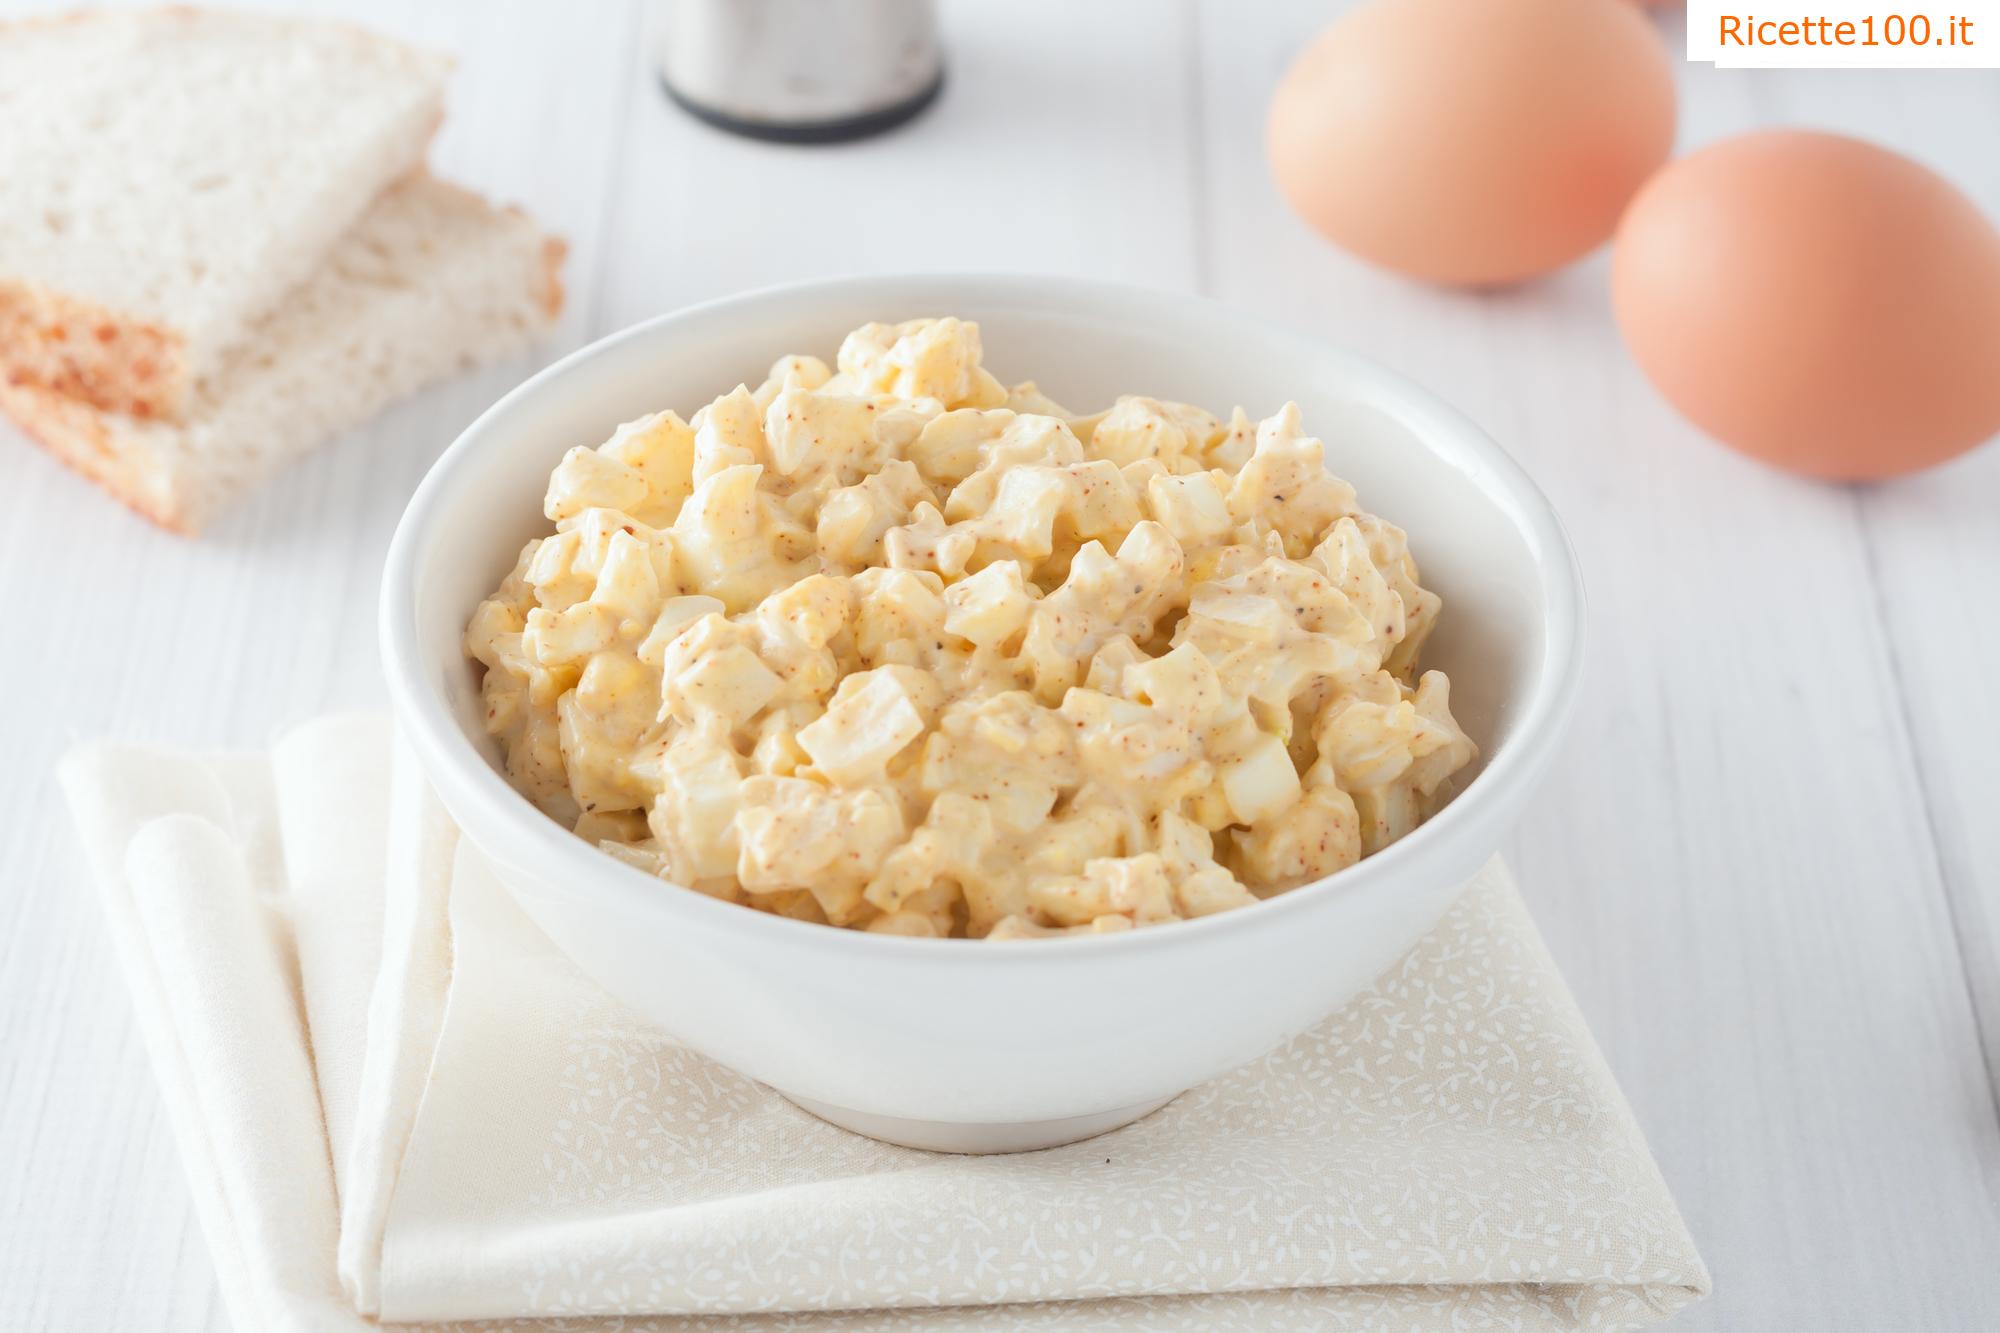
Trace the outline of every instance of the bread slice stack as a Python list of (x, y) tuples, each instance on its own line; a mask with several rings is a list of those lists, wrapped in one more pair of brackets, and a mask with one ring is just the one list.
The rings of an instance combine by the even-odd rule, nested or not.
[(190, 532), (279, 466), (443, 374), (512, 352), (545, 330), (560, 306), (560, 246), (523, 217), (427, 175), (422, 163), (442, 114), (447, 62), (358, 29), (321, 21), (178, 9), (84, 15), (0, 26), (0, 399), (0, 407), (60, 457), (159, 524)]

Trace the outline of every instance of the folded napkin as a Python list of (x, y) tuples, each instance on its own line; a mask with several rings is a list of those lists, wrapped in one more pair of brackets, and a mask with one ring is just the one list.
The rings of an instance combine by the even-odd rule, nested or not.
[(1500, 862), (1483, 870), (1438, 928), (1362, 997), (1312, 1032), (1124, 1129), (1072, 1146), (1007, 1157), (953, 1157), (882, 1145), (821, 1123), (766, 1088), (677, 1046), (588, 982), (527, 919), (442, 811), (382, 718), (352, 715), (313, 722), (282, 737), (269, 754), (192, 755), (96, 746), (69, 757), (62, 775), (87, 846), (234, 1323), (246, 1330), (361, 1330), (381, 1321), (515, 1321), (550, 1316), (549, 1330), (626, 1330), (1015, 1327), (1036, 1329), (1615, 1328), (1654, 1322), (1707, 1292), (1708, 1278), (1642, 1139)]

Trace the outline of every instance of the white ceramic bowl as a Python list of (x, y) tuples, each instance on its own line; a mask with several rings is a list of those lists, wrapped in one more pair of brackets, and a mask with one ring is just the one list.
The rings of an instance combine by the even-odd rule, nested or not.
[[(1357, 993), (1432, 926), (1529, 800), (1554, 751), (1578, 679), (1581, 590), (1571, 551), (1543, 495), (1501, 449), (1455, 411), (1392, 373), (1208, 301), (1067, 279), (941, 276), (848, 279), (765, 291), (668, 314), (600, 341), (536, 375), (484, 414), (445, 453), (414, 495), (388, 554), (381, 631), (395, 714), (445, 804), (529, 913), (587, 973), (697, 1051), (769, 1084), (824, 1118), (882, 1139), (949, 1150), (990, 1151), (1046, 1146), (1118, 1126), (1300, 1032)], [(687, 413), (794, 350), (829, 355), (852, 326), (949, 313), (979, 322), (988, 364), (1004, 380), (1034, 379), (1057, 400), (1086, 410), (1132, 392), (1266, 415), (1293, 398), (1367, 508), (1402, 526), (1445, 610), (1424, 662), (1450, 673), (1455, 715), (1482, 747), (1481, 768), (1448, 806), (1412, 835), (1339, 874), (1250, 909), (1112, 936), (1005, 945), (899, 938), (838, 930), (760, 913), (661, 883), (598, 852), (543, 816), (506, 784), (482, 727), (476, 669), (459, 647), (468, 616), (539, 530), (546, 477), (567, 447), (601, 442), (618, 423), (668, 405)]]

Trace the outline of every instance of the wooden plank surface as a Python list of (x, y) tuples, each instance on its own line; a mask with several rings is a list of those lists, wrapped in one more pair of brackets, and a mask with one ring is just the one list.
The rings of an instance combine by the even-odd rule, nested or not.
[[(1261, 161), (1262, 106), (1289, 53), (1337, 8), (1314, 0), (946, 4), (951, 83), (941, 105), (900, 135), (811, 152), (736, 142), (673, 113), (653, 87), (646, 3), (409, 5), (369, 0), (352, 17), (458, 55), (451, 113), (433, 154), (439, 172), (523, 205), (571, 240), (569, 311), (543, 359), (634, 320), (687, 302), (799, 277), (903, 270), (1045, 270), (1202, 291), (1376, 357), (1457, 401), (1530, 467), (1569, 521), (1591, 589), (1590, 673), (1567, 754), (1509, 847), (1533, 906), (1716, 1272), (1717, 1296), (1676, 1320), (1675, 1329), (1976, 1327), (2000, 1305), (2000, 1041), (2000, 702), (2000, 451), (1868, 492), (1799, 485), (1709, 446), (1660, 404), (1620, 351), (1605, 308), (1603, 257), (1520, 291), (1473, 297), (1429, 292), (1363, 268), (1321, 244), (1282, 208)], [(0, 841), (0, 1328), (218, 1330), (226, 1327), (174, 1151), (48, 769), (75, 740), (110, 734), (201, 744), (257, 744), (275, 727), (333, 707), (377, 702), (373, 589), (387, 537), (413, 483), (461, 425), (534, 365), (529, 357), (429, 392), (281, 479), (199, 544), (151, 533), (0, 427), (0, 559), (14, 600)], [(1683, 147), (1762, 124), (1808, 123), (1863, 132), (1932, 162), (2000, 216), (2000, 75), (1750, 73), (1684, 69)]]

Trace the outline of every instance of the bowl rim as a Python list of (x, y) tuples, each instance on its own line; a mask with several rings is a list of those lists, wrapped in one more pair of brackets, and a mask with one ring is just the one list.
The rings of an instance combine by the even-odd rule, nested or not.
[[(1503, 799), (1510, 782), (1534, 783), (1560, 743), (1581, 676), (1584, 591), (1574, 547), (1550, 503), (1525, 470), (1478, 425), (1431, 391), (1373, 361), (1214, 298), (1056, 274), (980, 272), (910, 272), (774, 284), (678, 308), (616, 330), (565, 355), (515, 386), (473, 420), (427, 470), (398, 521), (385, 561), (378, 625), (382, 661), (397, 726), (433, 787), (446, 786), (433, 774), (449, 774), (455, 799), (446, 802), (475, 846), (545, 879), (615, 896), (685, 926), (777, 946), (845, 950), (858, 957), (951, 960), (953, 966), (1004, 966), (1141, 951), (1195, 948), (1226, 933), (1272, 929), (1330, 895), (1357, 896), (1392, 880)], [(588, 845), (542, 813), (487, 762), (460, 727), (422, 667), (416, 609), (418, 582), (439, 513), (448, 506), (460, 475), (475, 466), (482, 441), (522, 403), (587, 362), (676, 325), (700, 322), (726, 310), (834, 294), (876, 293), (890, 307), (939, 287), (957, 287), (984, 304), (1007, 301), (1058, 309), (1070, 303), (1116, 307), (1116, 318), (1128, 319), (1147, 308), (1197, 320), (1214, 333), (1283, 343), (1372, 386), (1371, 399), (1392, 399), (1403, 424), (1496, 505), (1525, 539), (1540, 578), (1543, 606), (1541, 662), (1511, 736), (1448, 805), (1404, 838), (1344, 869), (1248, 907), (1147, 929), (1033, 939), (1031, 949), (1006, 948), (978, 939), (908, 937), (845, 929), (750, 909), (645, 873)]]

